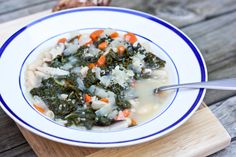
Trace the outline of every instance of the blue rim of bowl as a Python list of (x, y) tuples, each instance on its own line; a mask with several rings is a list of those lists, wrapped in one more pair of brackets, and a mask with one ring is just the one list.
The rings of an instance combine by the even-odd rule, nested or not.
[[(58, 34), (42, 42), (38, 45), (27, 55), (22, 64), (20, 69), (19, 76), (19, 86), (23, 97), (29, 106), (36, 112), (38, 112), (30, 103), (27, 99), (23, 91), (21, 81), (21, 77), (22, 71), (26, 61), (33, 52), (42, 45), (48, 41), (62, 35), (70, 33), (76, 31), (92, 30), (103, 29), (107, 29), (105, 28), (81, 28), (83, 29), (74, 30)], [(161, 50), (170, 60), (176, 72), (177, 78), (177, 84), (179, 84), (180, 83), (179, 74), (178, 70), (173, 60), (167, 52), (160, 46), (156, 43), (149, 39), (141, 35), (137, 34), (135, 34), (135, 35), (144, 39), (153, 44)], [(132, 127), (129, 128), (129, 130), (134, 128), (139, 127), (148, 123), (154, 120), (159, 117), (170, 108), (177, 96), (179, 92), (179, 89), (177, 89), (173, 97), (168, 105), (158, 114), (154, 117), (147, 121), (139, 125)], [(38, 113), (48, 120), (58, 125), (63, 126), (63, 125), (57, 123), (53, 120), (50, 119), (45, 116), (42, 115), (44, 114)], [(129, 32), (124, 30), (114, 28), (111, 29), (124, 33), (125, 33)], [(88, 132), (101, 133), (101, 132), (90, 130), (86, 130), (86, 132)], [(108, 132), (119, 132), (124, 130), (123, 128), (122, 130), (110, 131)], [(68, 128), (71, 129), (75, 130), (84, 131), (82, 130), (72, 128)]]
[[(40, 22), (53, 17), (65, 14), (72, 13), (87, 11), (106, 11), (123, 13), (130, 14), (148, 19), (161, 25), (162, 25), (172, 31), (185, 41), (185, 43), (189, 46), (196, 57), (198, 61), (201, 73), (201, 81), (206, 81), (207, 78), (206, 73), (205, 65), (200, 53), (196, 47), (190, 39), (179, 30), (175, 27), (168, 23), (152, 15), (138, 11), (134, 10), (115, 7), (84, 7), (86, 8), (81, 8), (66, 10), (49, 15), (34, 21), (31, 23), (25, 26), (19, 30), (10, 37), (7, 40), (2, 46), (0, 50), (0, 60), (4, 51), (11, 42), (12, 41), (25, 30), (30, 27)], [(1, 93), (0, 96), (0, 100), (5, 109), (15, 118), (25, 126), (37, 131), (38, 132), (59, 140), (61, 140), (75, 143), (88, 144), (92, 144), (90, 145), (97, 144), (95, 145), (102, 144), (114, 144), (127, 143), (145, 139), (159, 134), (170, 129), (175, 127), (183, 121), (195, 110), (203, 96), (205, 90), (204, 89), (200, 89), (196, 99), (195, 100), (193, 104), (190, 108), (182, 117), (172, 124), (165, 128), (159, 131), (152, 134), (148, 135), (138, 138), (129, 140), (112, 142), (92, 142), (80, 141), (63, 138), (47, 133), (36, 128), (27, 123), (15, 114), (8, 106), (3, 99)]]

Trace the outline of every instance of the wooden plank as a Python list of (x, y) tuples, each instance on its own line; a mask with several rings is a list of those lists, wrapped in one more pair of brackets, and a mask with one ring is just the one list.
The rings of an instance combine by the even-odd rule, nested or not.
[(225, 149), (218, 152), (210, 156), (211, 157), (221, 157), (223, 156), (228, 157), (235, 156), (236, 152), (236, 95), (232, 97), (220, 102), (214, 104), (210, 106), (210, 108), (215, 115), (223, 125), (226, 129), (230, 135), (232, 139), (231, 145), (225, 148)]
[(90, 154), (95, 152), (99, 150), (100, 149), (90, 148), (85, 148), (72, 146), (55, 142), (46, 139), (36, 135), (19, 126), (18, 126), (21, 131), (33, 149), (37, 156), (44, 157), (50, 156), (51, 157), (60, 157), (69, 156), (73, 157), (74, 156), (83, 157)]
[(14, 11), (24, 9), (32, 6), (50, 2), (52, 0), (32, 0), (34, 1), (30, 0), (21, 0), (19, 3), (19, 0), (3, 0), (5, 1), (0, 1), (0, 15), (7, 14)]
[[(156, 1), (152, 0), (148, 1), (140, 0), (131, 1), (117, 0), (113, 0), (111, 4), (112, 6), (116, 6), (130, 8), (139, 10), (151, 13), (168, 21), (180, 27), (192, 24), (210, 18), (223, 14), (230, 12), (236, 9), (236, 0), (225, 0), (223, 1), (219, 0), (212, 2), (212, 0), (192, 1), (186, 0), (176, 1), (172, 0), (160, 1)], [(0, 3), (4, 11), (8, 10), (8, 12), (12, 10), (19, 10), (11, 14), (10, 17), (5, 18), (0, 16), (0, 23), (4, 21), (8, 21), (18, 17), (22, 17), (31, 14), (32, 12), (36, 13), (36, 12), (51, 8), (57, 2), (47, 2), (50, 0), (38, 0), (34, 1), (28, 0), (24, 0), (19, 3), (15, 0), (5, 1), (1, 0)], [(34, 12), (29, 7), (30, 13), (27, 7), (32, 6), (32, 4), (38, 4), (42, 2), (45, 2), (45, 6), (33, 7)], [(8, 5), (10, 7), (4, 7)]]
[(181, 27), (195, 23), (201, 21), (220, 15), (230, 12), (236, 9), (236, 0), (213, 0), (215, 1), (209, 0), (203, 0), (199, 1), (193, 0), (165, 0), (161, 1), (151, 0), (146, 1), (144, 0), (126, 1), (126, 3), (125, 4), (123, 0), (113, 0), (111, 5), (133, 8), (139, 10), (140, 10), (151, 13), (172, 23), (177, 26)]
[[(209, 80), (227, 78), (232, 77), (236, 77), (236, 32), (234, 31), (236, 27), (236, 12), (232, 12), (232, 13), (199, 23), (182, 29), (185, 33), (189, 35), (192, 40), (194, 41), (201, 51), (206, 61), (209, 74)], [(209, 105), (215, 102), (217, 102), (236, 94), (236, 91), (224, 91), (208, 90), (204, 101)]]
[(227, 15), (218, 17), (211, 20), (205, 21), (201, 23), (191, 26), (182, 29), (198, 46), (203, 54), (208, 66), (208, 72), (212, 72), (219, 69), (219, 68), (223, 67), (229, 63), (234, 62), (236, 61), (236, 52), (235, 54), (236, 46), (236, 32), (234, 31), (236, 27), (236, 11)]
[[(221, 21), (219, 22), (218, 20), (218, 24), (215, 26), (220, 26), (218, 25), (222, 22)], [(231, 21), (229, 20), (228, 23), (225, 24), (231, 23)], [(195, 35), (199, 33), (194, 32), (195, 34)], [(199, 28), (203, 28), (201, 27), (196, 27)], [(207, 27), (206, 23), (205, 26), (206, 27)], [(235, 17), (233, 16), (232, 16), (230, 17)], [(210, 27), (209, 27), (207, 28), (212, 28)], [(211, 21), (210, 19), (209, 21)], [(214, 30), (213, 28), (212, 30)], [(204, 32), (203, 34), (205, 34)], [(223, 19), (223, 18), (222, 17), (222, 19)], [(226, 21), (227, 23), (227, 20)], [(216, 23), (216, 22), (215, 21), (215, 23)], [(191, 29), (191, 31), (192, 31), (192, 30)]]
[(232, 138), (236, 138), (236, 95), (232, 97), (223, 101), (213, 104), (210, 108), (215, 115), (220, 121), (226, 129)]
[(35, 153), (32, 150), (30, 146), (26, 143), (25, 144), (19, 145), (20, 146), (14, 148), (7, 151), (5, 151), (1, 153), (0, 154), (1, 157), (36, 157)]
[(236, 140), (235, 140), (231, 142), (230, 146), (227, 147), (221, 151), (218, 152), (214, 154), (209, 156), (210, 157), (235, 157), (236, 151)]
[(25, 139), (24, 138), (17, 127), (13, 120), (12, 120), (0, 109), (0, 142), (0, 152), (2, 152), (15, 147), (21, 144), (26, 143)]
[(38, 12), (45, 10), (51, 9), (56, 3), (56, 2), (57, 1), (53, 0), (47, 3), (43, 3), (36, 5), (30, 6), (32, 7), (22, 9), (12, 12), (11, 12), (6, 15), (5, 14), (1, 15), (0, 16), (0, 23), (1, 23), (11, 20), (21, 17), (28, 16), (26, 15), (31, 15)]

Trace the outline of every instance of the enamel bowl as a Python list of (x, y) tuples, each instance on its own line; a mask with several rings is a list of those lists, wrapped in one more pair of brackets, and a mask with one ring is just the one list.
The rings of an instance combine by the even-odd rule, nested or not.
[(51, 44), (55, 44), (57, 39), (61, 36), (66, 36), (68, 32), (77, 31), (84, 33), (92, 31), (101, 28), (112, 28), (122, 32), (131, 32), (135, 33), (140, 41), (144, 42), (148, 42), (152, 50), (167, 62), (166, 67), (168, 71), (170, 80), (170, 84), (207, 81), (207, 72), (204, 60), (200, 52), (192, 41), (182, 32), (179, 29), (165, 21), (152, 15), (138, 11), (128, 9), (111, 7), (85, 7), (87, 8), (72, 9), (54, 13), (34, 21), (20, 29), (9, 38), (2, 46), (0, 50), (0, 70), (1, 74), (0, 89), (0, 96), (1, 106), (6, 113), (15, 121), (23, 127), (36, 134), (51, 140), (72, 145), (90, 147), (116, 147), (136, 144), (154, 139), (162, 136), (172, 131), (184, 123), (198, 108), (205, 94), (205, 90), (201, 89), (187, 90), (179, 90), (171, 92), (168, 101), (164, 104), (159, 113), (154, 117), (145, 123), (126, 129), (108, 132), (88, 131), (64, 127), (43, 116), (33, 108), (28, 99), (24, 83), (24, 73), (26, 65), (34, 60), (39, 53)]

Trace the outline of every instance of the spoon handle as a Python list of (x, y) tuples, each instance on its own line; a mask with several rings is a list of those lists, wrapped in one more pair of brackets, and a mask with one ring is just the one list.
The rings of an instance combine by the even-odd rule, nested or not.
[(211, 89), (228, 90), (236, 90), (236, 78), (231, 78), (229, 79), (217, 80), (205, 82), (188, 83), (186, 84), (172, 85), (159, 87), (157, 91), (155, 92), (156, 88), (154, 91), (155, 93), (160, 91), (168, 90), (180, 88), (202, 88)]

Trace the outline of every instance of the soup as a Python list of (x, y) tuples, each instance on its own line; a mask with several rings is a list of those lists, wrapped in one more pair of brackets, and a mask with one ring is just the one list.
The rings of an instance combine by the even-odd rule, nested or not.
[(132, 33), (119, 33), (111, 29), (104, 30), (98, 30), (94, 31), (89, 34), (77, 34), (70, 38), (60, 38), (54, 46), (49, 50), (40, 54), (40, 56), (32, 63), (27, 66), (25, 80), (27, 89), (32, 99), (32, 104), (36, 110), (55, 121), (68, 127), (72, 127), (81, 129), (106, 130), (113, 130), (130, 127), (143, 123), (158, 113), (161, 107), (165, 102), (167, 94), (157, 96), (153, 95), (153, 88), (167, 84), (168, 80), (168, 75), (165, 69), (166, 62), (154, 54), (138, 41), (138, 37)]

